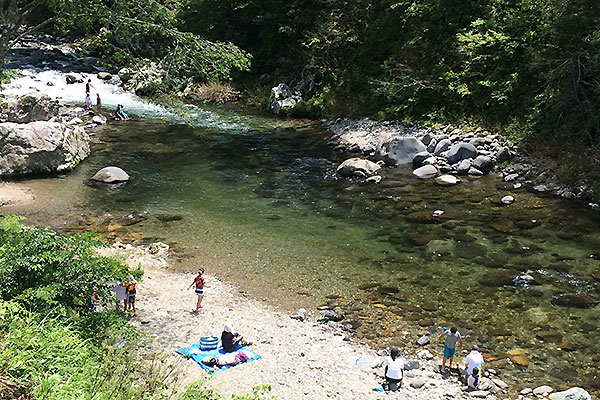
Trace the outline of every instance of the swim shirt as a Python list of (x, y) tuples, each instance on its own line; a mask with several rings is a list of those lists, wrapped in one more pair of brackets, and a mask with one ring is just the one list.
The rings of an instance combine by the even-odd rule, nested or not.
[(456, 346), (457, 341), (462, 337), (458, 331), (454, 334), (452, 334), (450, 330), (446, 330), (445, 333), (445, 346), (450, 349), (454, 349)]

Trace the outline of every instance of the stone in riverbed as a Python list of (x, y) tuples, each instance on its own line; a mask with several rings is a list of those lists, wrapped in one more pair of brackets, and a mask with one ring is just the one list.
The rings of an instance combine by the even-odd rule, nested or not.
[(120, 168), (111, 166), (100, 169), (92, 178), (93, 180), (106, 183), (112, 183), (125, 182), (130, 179), (129, 175), (123, 170)]
[(306, 310), (302, 308), (300, 309), (298, 309), (295, 313), (290, 316), (290, 318), (297, 320), (302, 321), (306, 320)]
[(485, 398), (491, 393), (488, 391), (481, 390), (477, 391), (474, 391), (469, 393), (470, 396), (476, 398)]
[(457, 173), (460, 175), (467, 175), (472, 166), (472, 163), (470, 159), (461, 160), (457, 168)]
[(572, 293), (566, 293), (553, 296), (552, 300), (552, 304), (565, 307), (584, 308), (590, 308), (594, 307), (599, 303), (598, 299), (592, 296), (582, 294)]
[(471, 167), (468, 172), (468, 175), (475, 176), (482, 176), (484, 173), (478, 169), (474, 167)]
[(472, 158), (472, 159), (476, 158), (478, 154), (477, 149), (473, 145), (463, 142), (461, 142), (452, 146), (449, 151), (448, 155), (448, 159), (451, 164), (457, 163), (465, 159)]
[(525, 388), (520, 391), (520, 394), (525, 396), (530, 394), (534, 391), (533, 390), (532, 388)]
[(431, 157), (431, 155), (428, 151), (425, 151), (418, 153), (414, 156), (412, 161), (414, 167), (418, 167), (422, 166), (424, 161), (430, 157)]
[(407, 371), (412, 370), (416, 370), (420, 369), (420, 364), (419, 360), (409, 360), (404, 362), (404, 369)]
[(337, 173), (344, 176), (370, 176), (374, 174), (381, 169), (381, 166), (378, 164), (368, 160), (357, 158), (351, 158), (341, 163), (337, 169)]
[(92, 122), (99, 125), (106, 124), (107, 120), (107, 118), (103, 116), (99, 115), (97, 115), (92, 118)]
[(574, 387), (569, 389), (565, 391), (553, 393), (549, 396), (551, 400), (591, 400), (591, 397), (589, 393), (583, 389), (578, 387)]
[(342, 321), (344, 319), (344, 315), (340, 313), (333, 310), (327, 310), (323, 315), (320, 321), (323, 322), (331, 321), (336, 322)]
[(368, 177), (365, 181), (365, 182), (370, 183), (377, 184), (381, 182), (382, 178), (380, 175), (375, 175)]
[(438, 142), (435, 148), (433, 153), (437, 156), (446, 151), (450, 148), (451, 142), (449, 139), (443, 139)]
[(473, 161), (473, 167), (483, 172), (483, 173), (487, 173), (491, 171), (494, 167), (494, 163), (491, 157), (486, 156), (482, 155), (478, 155)]
[(417, 339), (416, 343), (421, 346), (424, 346), (430, 343), (430, 340), (428, 336), (426, 335), (424, 335)]
[(513, 203), (514, 203), (515, 199), (513, 196), (508, 195), (503, 197), (502, 196), (501, 203), (505, 205), (509, 205)]
[(391, 140), (380, 144), (377, 150), (377, 156), (387, 164), (392, 165), (405, 164), (412, 163), (414, 157), (418, 154), (427, 150), (426, 146), (421, 141), (414, 137), (406, 137), (402, 136), (400, 137), (395, 137)]
[(514, 364), (520, 367), (528, 367), (529, 363), (529, 359), (526, 357), (526, 353), (524, 349), (516, 348), (517, 349), (512, 349), (507, 352), (507, 354), (509, 358), (513, 363)]
[(410, 382), (410, 386), (415, 389), (419, 389), (423, 387), (425, 384), (426, 383), (425, 380), (421, 379), (415, 379)]
[(421, 179), (427, 179), (432, 178), (436, 176), (438, 172), (437, 168), (432, 165), (426, 165), (424, 166), (419, 168), (413, 171), (414, 176), (415, 175)]
[(445, 186), (454, 185), (460, 182), (460, 179), (452, 175), (442, 175), (435, 178), (435, 182), (440, 185)]
[(547, 385), (543, 385), (539, 387), (538, 387), (533, 390), (533, 394), (537, 396), (543, 396), (553, 392), (554, 391), (553, 388)]
[(97, 78), (101, 80), (108, 80), (112, 79), (113, 75), (107, 72), (100, 72), (97, 74)]
[[(502, 380), (497, 378), (493, 378), (492, 381), (497, 387), (503, 390), (508, 389), (509, 385)], [(487, 370), (490, 372), (491, 374), (491, 370)]]

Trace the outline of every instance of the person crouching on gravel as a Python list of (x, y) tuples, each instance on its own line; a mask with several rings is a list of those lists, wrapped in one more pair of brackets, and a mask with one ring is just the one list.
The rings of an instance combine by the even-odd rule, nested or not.
[(392, 348), (390, 356), (386, 358), (385, 377), (386, 381), (383, 386), (385, 391), (396, 391), (402, 386), (404, 363), (401, 357), (401, 351), (397, 348)]
[(205, 280), (203, 276), (204, 272), (204, 268), (199, 268), (197, 276), (194, 279), (192, 283), (188, 288), (188, 290), (195, 286), (195, 292), (197, 296), (197, 304), (194, 312), (198, 313), (202, 311), (202, 305), (201, 305), (204, 295), (204, 287), (209, 288), (209, 286), (205, 285)]

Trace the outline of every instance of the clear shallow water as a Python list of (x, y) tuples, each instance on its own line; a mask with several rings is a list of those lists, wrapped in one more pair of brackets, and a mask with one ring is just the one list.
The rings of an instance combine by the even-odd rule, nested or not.
[[(340, 156), (327, 152), (328, 135), (317, 126), (301, 122), (286, 126), (277, 120), (244, 115), (217, 109), (194, 109), (199, 118), (191, 125), (150, 119), (111, 124), (96, 131), (98, 139), (92, 156), (68, 175), (26, 182), (41, 200), (32, 206), (10, 208), (6, 211), (28, 215), (32, 222), (63, 230), (98, 229), (113, 237), (123, 238), (130, 232), (141, 232), (146, 240), (157, 238), (174, 242), (181, 268), (191, 270), (201, 263), (211, 272), (230, 279), (255, 295), (291, 307), (328, 304), (343, 312), (356, 329), (356, 336), (378, 346), (411, 345), (421, 332), (435, 332), (438, 326), (456, 325), (460, 331), (471, 336), (466, 344), (479, 343), (486, 352), (499, 359), (489, 365), (520, 381), (519, 388), (529, 382), (552, 383), (557, 387), (598, 384), (600, 307), (581, 309), (552, 305), (552, 296), (561, 293), (577, 293), (600, 297), (600, 289), (592, 274), (599, 271), (599, 261), (589, 256), (600, 251), (600, 215), (569, 203), (509, 189), (496, 177), (486, 177), (443, 188), (429, 181), (416, 181), (406, 169), (386, 169), (382, 184), (374, 186), (357, 185), (334, 175)], [(98, 189), (84, 184), (95, 171), (107, 165), (119, 165), (133, 177), (130, 183), (117, 189)], [(136, 211), (146, 216), (140, 223), (124, 227), (110, 227), (106, 213), (119, 217)], [(507, 350), (523, 348), (530, 363), (526, 370), (513, 367), (506, 359)], [(514, 284), (512, 276), (531, 269), (537, 285)], [(498, 207), (495, 202), (510, 192), (518, 200), (509, 207)], [(155, 217), (160, 214), (177, 214), (183, 219), (165, 223)], [(446, 211), (439, 219), (432, 216), (435, 210)]]

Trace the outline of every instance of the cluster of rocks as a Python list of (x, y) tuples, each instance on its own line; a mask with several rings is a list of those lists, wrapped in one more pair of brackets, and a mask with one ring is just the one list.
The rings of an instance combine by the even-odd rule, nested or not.
[[(382, 166), (412, 165), (416, 176), (423, 179), (433, 178), (443, 175), (437, 182), (443, 185), (451, 185), (461, 181), (449, 175), (463, 175), (480, 176), (491, 172), (498, 163), (502, 163), (509, 160), (511, 155), (510, 145), (502, 141), (501, 137), (480, 129), (468, 133), (458, 128), (449, 126), (438, 129), (418, 127), (410, 124), (385, 122), (379, 123), (368, 120), (354, 121), (339, 119), (327, 125), (334, 135), (330, 143), (335, 150), (361, 153), (365, 156), (374, 159), (377, 163), (359, 158), (353, 158), (342, 163), (338, 171), (340, 175), (361, 177), (374, 176)], [(370, 181), (379, 182), (378, 178)]]
[(296, 106), (302, 99), (300, 93), (291, 90), (289, 86), (284, 83), (280, 83), (280, 84), (272, 88), (270, 96), (268, 103), (268, 107), (270, 111), (276, 115), (287, 112)]

